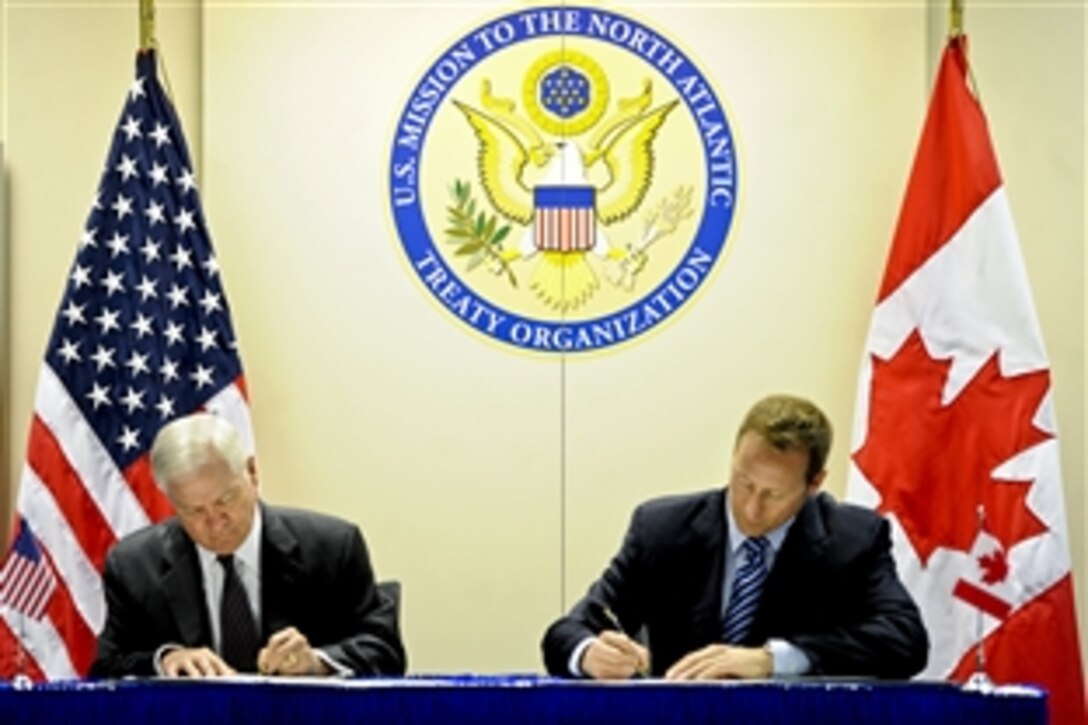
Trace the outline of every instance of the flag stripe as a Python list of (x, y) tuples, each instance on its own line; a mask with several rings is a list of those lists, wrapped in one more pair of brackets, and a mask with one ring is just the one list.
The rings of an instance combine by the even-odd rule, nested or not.
[(66, 520), (70, 522), (79, 522), (79, 526), (73, 529), (73, 533), (87, 557), (96, 568), (101, 569), (108, 549), (116, 540), (109, 525), (63, 454), (57, 441), (37, 416), (32, 419), (27, 452), (27, 463), (50, 493)]
[(20, 616), (7, 608), (3, 608), (0, 612), (8, 628), (23, 642), (28, 665), (31, 660), (34, 666), (26, 674), (30, 675), (35, 669), (41, 672), (46, 679), (55, 680), (76, 678), (79, 674), (69, 656), (68, 645), (54, 626), (49, 617), (38, 620)]
[(41, 365), (34, 408), (37, 415), (51, 431), (64, 431), (64, 435), (57, 437), (65, 457), (107, 520), (115, 537), (149, 524), (150, 520), (114, 463), (108, 451), (102, 444), (50, 366)]
[(45, 566), (38, 566), (24, 557), (12, 557), (4, 569), (3, 583), (0, 587), (0, 596), (9, 606), (24, 611), (29, 617), (40, 618), (44, 609), (44, 596), (51, 592), (53, 579)]
[(65, 583), (71, 595), (74, 606), (96, 632), (104, 621), (104, 604), (98, 571), (85, 554), (65, 517), (44, 485), (29, 467), (24, 467), (21, 481), (19, 510), (39, 536), (43, 547), (50, 553), (56, 572)]
[(51, 624), (51, 628), (47, 631), (50, 636), (54, 635), (66, 644), (68, 651), (60, 662), (64, 663), (68, 667), (73, 667), (77, 674), (86, 673), (93, 659), (96, 649), (96, 632), (101, 628), (100, 624), (93, 628), (81, 614), (68, 588), (63, 581), (58, 581), (58, 586), (49, 603), (47, 616), (45, 620)]
[(223, 417), (231, 423), (241, 438), (246, 452), (251, 455), (255, 453), (255, 443), (251, 417), (246, 390), (244, 376), (239, 376), (232, 384), (225, 387), (209, 399), (203, 407), (207, 411)]
[(146, 514), (153, 521), (161, 520), (172, 514), (172, 508), (166, 496), (158, 487), (154, 480), (151, 470), (149, 455), (145, 454), (132, 462), (124, 471), (123, 478)]
[[(1074, 601), (1072, 576), (1068, 575), (1024, 606), (1014, 611), (1002, 627), (985, 638), (984, 649), (988, 671), (993, 672), (1017, 672), (1018, 681), (1045, 686), (1049, 695), (1050, 722), (1057, 724), (1085, 722), (1084, 677), (1080, 659)], [(950, 673), (949, 680), (964, 682), (976, 670), (976, 652), (973, 648), (965, 653)]]
[(23, 644), (22, 638), (17, 636), (8, 623), (8, 618), (14, 616), (7, 607), (0, 607), (0, 672), (10, 673), (8, 675), (23, 674), (35, 681), (45, 680), (45, 674)]
[(973, 212), (1002, 182), (990, 144), (986, 122), (978, 102), (968, 92), (963, 80), (966, 73), (966, 62), (962, 54), (952, 53), (941, 65), (935, 87), (955, 89), (954, 93), (934, 93), (925, 124), (892, 244), (896, 254), (889, 258), (878, 300), (884, 300), (917, 268), (951, 238)]

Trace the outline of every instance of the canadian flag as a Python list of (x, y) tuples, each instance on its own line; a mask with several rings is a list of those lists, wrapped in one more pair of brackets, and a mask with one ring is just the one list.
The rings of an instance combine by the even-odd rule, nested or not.
[(966, 37), (954, 36), (945, 49), (873, 315), (858, 384), (848, 498), (880, 510), (893, 521), (895, 555), (901, 575), (918, 602), (932, 642), (925, 677), (965, 681), (981, 663), (994, 683), (1033, 683), (1048, 690), (1052, 723), (1084, 723), (1085, 705), (1057, 435), (1048, 363), (1012, 218), (982, 108), (967, 86)]

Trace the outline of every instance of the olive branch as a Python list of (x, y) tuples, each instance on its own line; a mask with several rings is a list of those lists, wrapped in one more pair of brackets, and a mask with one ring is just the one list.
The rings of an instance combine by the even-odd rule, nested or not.
[(499, 217), (481, 210), (477, 211), (476, 201), (472, 198), (470, 182), (455, 179), (450, 191), (455, 204), (447, 207), (449, 227), (444, 230), (447, 242), (458, 245), (453, 254), (469, 257), (466, 268), (470, 272), (486, 261), (492, 263), (492, 270), (496, 274), (505, 274), (512, 286), (517, 288), (517, 280), (503, 251), (503, 241), (512, 230), (509, 224), (498, 228)]

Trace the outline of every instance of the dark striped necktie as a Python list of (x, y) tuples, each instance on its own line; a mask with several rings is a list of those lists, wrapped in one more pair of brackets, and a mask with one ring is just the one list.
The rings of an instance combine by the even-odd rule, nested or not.
[(766, 554), (769, 543), (765, 537), (747, 538), (742, 544), (744, 555), (744, 562), (737, 570), (723, 625), (723, 640), (728, 643), (741, 643), (752, 625), (759, 602), (760, 596), (767, 573)]
[(252, 611), (243, 585), (235, 569), (233, 555), (216, 556), (224, 571), (224, 580), (220, 606), (220, 653), (225, 662), (239, 672), (255, 672), (257, 655), (259, 648), (259, 635)]

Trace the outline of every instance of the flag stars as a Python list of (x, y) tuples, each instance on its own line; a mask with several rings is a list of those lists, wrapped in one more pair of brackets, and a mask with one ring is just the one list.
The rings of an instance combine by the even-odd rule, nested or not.
[(132, 377), (135, 378), (140, 374), (149, 374), (150, 370), (148, 366), (149, 354), (143, 354), (136, 350), (133, 350), (128, 360), (123, 364), (128, 368)]
[(118, 221), (123, 220), (125, 216), (132, 213), (132, 199), (121, 194), (118, 195), (111, 207), (117, 215)]
[(193, 251), (179, 245), (175, 251), (169, 256), (169, 260), (174, 263), (177, 273), (182, 272), (186, 267), (193, 268), (193, 263), (192, 259)]
[(135, 101), (138, 98), (145, 96), (146, 94), (144, 87), (145, 78), (140, 77), (135, 79), (133, 83), (130, 87), (129, 94), (131, 101)]
[(121, 127), (121, 131), (126, 135), (126, 141), (131, 142), (135, 139), (142, 136), (141, 125), (141, 121), (131, 115), (128, 115), (125, 122)]
[(126, 425), (122, 425), (122, 434), (116, 440), (119, 445), (121, 445), (125, 452), (139, 447), (139, 434), (138, 429), (131, 429)]
[(146, 275), (142, 275), (140, 283), (136, 285), (135, 289), (138, 291), (141, 296), (141, 302), (146, 302), (149, 298), (158, 297), (157, 286), (157, 280), (149, 279)]
[(145, 316), (142, 312), (138, 312), (135, 320), (130, 324), (130, 328), (135, 331), (138, 340), (146, 336), (152, 334), (152, 318)]
[(168, 347), (173, 345), (182, 343), (184, 338), (183, 333), (184, 331), (183, 326), (173, 321), (168, 321), (164, 332), (167, 342)]
[(120, 330), (120, 326), (118, 320), (120, 314), (120, 310), (111, 310), (105, 306), (100, 314), (93, 320), (101, 326), (101, 334), (104, 336), (108, 334), (111, 329)]
[(176, 309), (180, 306), (189, 306), (189, 301), (187, 297), (188, 293), (188, 288), (184, 286), (179, 287), (176, 283), (172, 283), (171, 288), (166, 294), (171, 304), (172, 309)]
[(140, 248), (140, 253), (144, 255), (146, 264), (150, 264), (155, 261), (161, 258), (160, 252), (161, 244), (148, 237)]
[(100, 372), (107, 367), (116, 368), (116, 364), (113, 358), (115, 352), (115, 348), (106, 348), (99, 344), (94, 352), (90, 357), (97, 367), (97, 372)]
[(213, 312), (222, 310), (221, 299), (221, 295), (212, 291), (211, 289), (206, 289), (204, 294), (199, 303), (206, 315), (211, 315)]
[(124, 396), (120, 399), (120, 403), (125, 406), (129, 415), (133, 414), (135, 410), (143, 410), (145, 406), (143, 399), (145, 391), (141, 390), (137, 392), (132, 387), (128, 387)]
[(148, 174), (153, 183), (153, 187), (157, 187), (168, 182), (167, 167), (157, 162), (155, 162)]
[(164, 394), (160, 394), (159, 400), (154, 406), (159, 412), (163, 421), (171, 417), (175, 414), (174, 405), (174, 400)]
[(123, 235), (116, 231), (113, 236), (104, 244), (110, 249), (111, 255), (111, 259), (115, 259), (118, 255), (131, 253), (128, 247), (128, 235)]
[(124, 286), (122, 282), (123, 278), (123, 273), (108, 270), (104, 278), (100, 279), (100, 283), (106, 290), (107, 298), (111, 297), (115, 293), (124, 291)]
[(173, 220), (178, 227), (179, 234), (183, 234), (189, 230), (195, 229), (195, 223), (193, 213), (192, 211), (182, 208)]
[(86, 266), (86, 267), (76, 264), (70, 276), (70, 280), (75, 284), (76, 291), (85, 286), (89, 286), (92, 284), (90, 278), (91, 266)]
[(65, 308), (59, 314), (66, 318), (69, 327), (79, 324), (86, 324), (86, 320), (84, 316), (84, 312), (86, 304), (77, 305), (73, 300), (69, 300)]
[(91, 400), (94, 410), (97, 410), (101, 405), (108, 406), (112, 404), (108, 396), (108, 390), (99, 385), (96, 380), (93, 384), (92, 390), (86, 394), (86, 397)]
[(155, 129), (148, 135), (155, 141), (157, 150), (164, 145), (170, 143), (169, 132), (169, 128), (156, 120)]
[(207, 386), (211, 386), (213, 383), (212, 373), (214, 368), (204, 366), (198, 363), (195, 370), (189, 376), (196, 386), (198, 391)]
[(210, 255), (208, 259), (202, 263), (202, 266), (206, 271), (209, 278), (214, 278), (218, 273), (220, 269), (217, 259), (214, 255)]
[(196, 186), (196, 182), (195, 177), (192, 171), (183, 167), (181, 176), (177, 177), (176, 181), (184, 193), (191, 192)]
[(216, 331), (202, 326), (200, 333), (195, 340), (200, 346), (202, 352), (206, 352), (211, 348), (217, 346), (216, 339)]
[(164, 356), (163, 361), (159, 368), (159, 372), (162, 377), (164, 382), (167, 383), (174, 381), (179, 380), (178, 367), (178, 363)]
[(97, 228), (92, 228), (84, 231), (81, 236), (79, 242), (79, 250), (81, 251), (89, 247), (96, 247), (98, 246), (96, 238), (97, 232)]
[(82, 359), (78, 351), (79, 346), (82, 341), (78, 340), (74, 343), (64, 337), (61, 346), (57, 352), (66, 364), (74, 362), (81, 362)]
[(122, 183), (126, 182), (131, 178), (138, 176), (136, 160), (129, 157), (123, 153), (121, 160), (114, 169), (122, 176)]
[(148, 220), (151, 227), (158, 223), (165, 223), (165, 219), (164, 206), (156, 201), (150, 200), (144, 213)]

